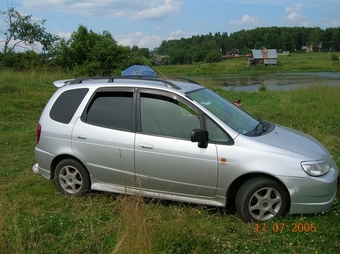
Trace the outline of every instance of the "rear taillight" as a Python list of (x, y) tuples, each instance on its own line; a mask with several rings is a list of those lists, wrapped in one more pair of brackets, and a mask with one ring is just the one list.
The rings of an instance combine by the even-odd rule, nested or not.
[(42, 125), (38, 124), (36, 130), (36, 143), (38, 144), (40, 139), (41, 131), (41, 126)]

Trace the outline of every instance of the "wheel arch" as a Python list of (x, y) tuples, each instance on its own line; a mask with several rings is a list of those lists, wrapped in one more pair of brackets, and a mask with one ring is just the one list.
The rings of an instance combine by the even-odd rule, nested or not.
[(233, 181), (230, 185), (227, 191), (226, 196), (226, 201), (227, 203), (231, 200), (235, 198), (237, 193), (242, 185), (248, 180), (252, 178), (266, 178), (271, 179), (283, 186), (289, 198), (289, 203), (288, 207), (290, 207), (291, 203), (291, 199), (290, 194), (287, 188), (284, 183), (277, 178), (271, 175), (263, 173), (249, 173), (241, 176), (240, 176)]
[(60, 161), (64, 160), (65, 159), (72, 159), (80, 163), (86, 170), (89, 177), (91, 183), (90, 173), (89, 171), (83, 162), (76, 157), (68, 154), (62, 154), (64, 155), (59, 155), (54, 158), (51, 163), (50, 169), (51, 173), (51, 178), (53, 181), (56, 167)]

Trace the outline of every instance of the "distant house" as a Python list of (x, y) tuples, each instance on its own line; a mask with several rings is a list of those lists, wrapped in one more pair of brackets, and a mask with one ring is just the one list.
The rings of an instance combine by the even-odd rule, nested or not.
[(236, 58), (240, 57), (240, 53), (238, 49), (234, 49), (228, 52), (223, 56), (222, 55), (222, 60), (230, 59), (232, 58)]
[(307, 52), (314, 52), (314, 46), (312, 45), (308, 46), (302, 46), (302, 50), (306, 51)]
[(227, 53), (227, 55), (229, 55), (231, 57), (239, 57), (240, 55), (239, 50), (238, 49), (234, 49)]
[(252, 57), (250, 58), (248, 58), (248, 66), (256, 66), (260, 64), (265, 65), (276, 65), (277, 63), (277, 53), (276, 49), (270, 49), (262, 48), (261, 50), (257, 50), (253, 49), (252, 52)]
[(155, 64), (160, 65), (167, 65), (169, 62), (169, 56), (158, 55), (154, 53), (151, 53), (152, 56)]

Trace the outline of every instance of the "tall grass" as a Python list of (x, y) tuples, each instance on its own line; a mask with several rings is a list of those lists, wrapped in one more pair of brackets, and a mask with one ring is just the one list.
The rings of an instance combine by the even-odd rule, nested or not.
[[(4, 233), (3, 229), (4, 219), (3, 202), (0, 202), (0, 250), (5, 250), (5, 244)], [(4, 200), (4, 192), (3, 188), (0, 188), (1, 194), (0, 192), (0, 196), (1, 200)]]
[[(35, 129), (42, 110), (50, 96), (57, 89), (51, 84), (54, 80), (68, 78), (68, 74), (56, 73), (18, 73), (0, 71), (0, 154), (0, 253), (70, 253), (74, 254), (93, 253), (252, 253), (339, 253), (339, 244), (340, 204), (338, 200), (330, 210), (322, 214), (313, 215), (287, 215), (280, 219), (267, 222), (267, 232), (257, 232), (254, 224), (244, 224), (236, 212), (232, 203), (225, 209), (149, 199), (138, 196), (131, 196), (94, 192), (82, 198), (65, 197), (60, 194), (53, 183), (31, 172), (31, 167), (34, 163)], [(339, 113), (340, 87), (334, 86), (320, 86), (286, 91), (267, 91), (252, 93), (217, 90), (220, 94), (231, 100), (242, 99), (242, 107), (256, 116), (303, 131), (314, 136), (324, 144), (333, 155), (338, 165), (340, 165)], [(317, 232), (292, 232), (293, 223), (316, 224)], [(284, 223), (285, 226), (281, 233), (272, 231), (274, 223)]]
[(134, 196), (122, 195), (117, 198), (120, 202), (120, 210), (122, 217), (122, 227), (117, 236), (117, 243), (112, 253), (113, 254), (147, 253), (151, 253), (152, 241), (151, 243), (152, 235), (153, 225), (157, 219), (151, 209), (153, 207), (145, 205), (144, 200), (141, 196), (137, 195)]

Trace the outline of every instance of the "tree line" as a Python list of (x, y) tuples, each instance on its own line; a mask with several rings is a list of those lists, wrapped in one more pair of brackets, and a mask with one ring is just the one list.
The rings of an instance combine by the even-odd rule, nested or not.
[[(320, 28), (290, 27), (274, 27), (258, 28), (251, 30), (242, 30), (231, 34), (221, 33), (194, 36), (177, 40), (163, 41), (160, 46), (151, 51), (147, 48), (132, 47), (119, 45), (108, 31), (97, 33), (80, 24), (76, 32), (72, 32), (70, 39), (60, 38), (47, 32), (44, 27), (45, 20), (33, 20), (31, 15), (22, 15), (16, 9), (14, 5), (0, 12), (1, 23), (0, 32), (3, 36), (0, 40), (4, 46), (0, 56), (0, 67), (12, 68), (17, 70), (38, 69), (59, 69), (72, 72), (76, 75), (120, 75), (121, 71), (134, 64), (142, 64), (147, 65), (159, 63), (159, 54), (164, 56), (162, 63), (179, 64), (189, 64), (197, 62), (204, 62), (208, 63), (221, 61), (223, 55), (234, 49), (238, 49), (241, 54), (251, 53), (251, 49), (259, 49), (263, 47), (279, 49), (288, 51), (299, 50), (304, 46), (314, 46), (314, 51), (340, 51), (340, 28), (328, 28), (324, 30)], [(41, 46), (41, 51), (38, 55), (36, 48), (37, 43)], [(22, 48), (21, 52), (17, 51), (18, 46)]]
[(159, 47), (154, 49), (154, 52), (161, 55), (168, 55), (170, 64), (188, 64), (196, 62), (216, 62), (221, 60), (221, 56), (226, 55), (232, 50), (237, 49), (243, 55), (250, 53), (252, 49), (260, 49), (263, 47), (270, 49), (281, 49), (284, 51), (301, 51), (304, 46), (313, 47), (314, 52), (329, 52), (340, 51), (340, 28), (328, 28), (324, 30), (318, 27), (313, 28), (299, 27), (262, 27), (250, 30), (242, 30), (231, 34), (218, 32), (213, 35), (210, 33), (207, 35), (197, 35), (190, 38), (183, 38), (176, 40), (163, 41)]

